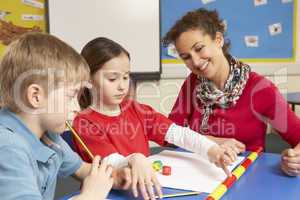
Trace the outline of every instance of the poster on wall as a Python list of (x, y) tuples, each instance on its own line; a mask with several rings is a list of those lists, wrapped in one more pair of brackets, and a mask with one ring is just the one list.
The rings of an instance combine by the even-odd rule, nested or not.
[[(225, 34), (225, 38), (231, 41), (230, 53), (243, 61), (248, 62), (295, 62), (296, 58), (297, 13), (299, 12), (297, 8), (298, 0), (280, 0), (276, 1), (258, 0), (239, 1), (233, 0), (228, 0), (224, 1), (218, 0), (161, 0), (161, 39), (173, 25), (179, 19), (187, 12), (195, 9), (204, 8), (210, 10), (217, 10), (225, 25), (228, 28)], [(178, 57), (177, 53), (172, 45), (167, 47), (161, 46), (161, 53), (162, 63), (166, 64), (183, 63)]]
[(47, 0), (11, 0), (7, 1), (0, 1), (0, 58), (1, 58), (6, 48), (13, 40), (15, 38), (27, 32), (47, 32)]

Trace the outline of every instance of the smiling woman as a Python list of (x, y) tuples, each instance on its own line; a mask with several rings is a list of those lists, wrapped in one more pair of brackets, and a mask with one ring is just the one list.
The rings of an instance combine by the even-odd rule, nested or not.
[(169, 118), (177, 124), (187, 126), (198, 132), (206, 135), (221, 145), (231, 149), (237, 153), (247, 150), (254, 150), (261, 146), (264, 147), (267, 124), (268, 122), (280, 133), (282, 137), (295, 148), (290, 150), (298, 153), (288, 154), (286, 150), (283, 153), (282, 170), (290, 175), (300, 175), (300, 119), (292, 112), (287, 103), (273, 84), (263, 76), (251, 71), (250, 66), (236, 59), (228, 53), (229, 42), (224, 37), (224, 25), (219, 16), (217, 11), (211, 11), (204, 9), (197, 9), (187, 13), (173, 25), (164, 38), (164, 45), (174, 44), (179, 55), (187, 66), (192, 72), (184, 82)]

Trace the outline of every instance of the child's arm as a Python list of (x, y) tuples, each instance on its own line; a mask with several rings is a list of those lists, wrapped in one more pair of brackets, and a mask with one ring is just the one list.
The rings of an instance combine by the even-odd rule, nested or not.
[(217, 166), (222, 167), (228, 175), (228, 171), (225, 166), (233, 162), (237, 157), (236, 153), (230, 149), (225, 149), (221, 147), (211, 140), (204, 136), (186, 127), (182, 127), (177, 125), (173, 123), (169, 128), (165, 136), (165, 141), (185, 149), (196, 153), (216, 164)]

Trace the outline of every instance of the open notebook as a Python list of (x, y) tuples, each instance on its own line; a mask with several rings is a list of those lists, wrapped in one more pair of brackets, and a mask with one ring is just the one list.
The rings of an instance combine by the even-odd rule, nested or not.
[[(198, 191), (203, 192), (210, 193), (223, 181), (227, 178), (227, 177), (223, 170), (217, 167), (213, 164), (206, 160), (202, 158), (197, 154), (193, 153), (183, 152), (164, 150), (158, 154), (148, 157), (152, 162), (156, 160), (161, 160), (163, 163), (163, 165), (171, 166), (172, 172), (170, 176), (165, 176), (160, 173), (157, 174), (160, 184), (164, 187), (187, 190)], [(232, 165), (228, 167), (231, 172), (244, 158), (244, 157), (239, 156), (236, 162)]]

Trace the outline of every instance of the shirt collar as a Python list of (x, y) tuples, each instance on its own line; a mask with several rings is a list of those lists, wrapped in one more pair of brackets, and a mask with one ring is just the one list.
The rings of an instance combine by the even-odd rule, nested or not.
[(27, 126), (23, 123), (21, 119), (7, 108), (2, 108), (0, 111), (0, 124), (14, 133), (19, 135), (25, 139), (27, 141), (31, 148), (34, 153), (33, 155), (36, 159), (36, 160), (44, 163), (48, 161), (51, 156), (55, 154), (55, 151), (54, 151), (50, 148), (41, 142), (39, 138), (33, 133), (29, 130)]

